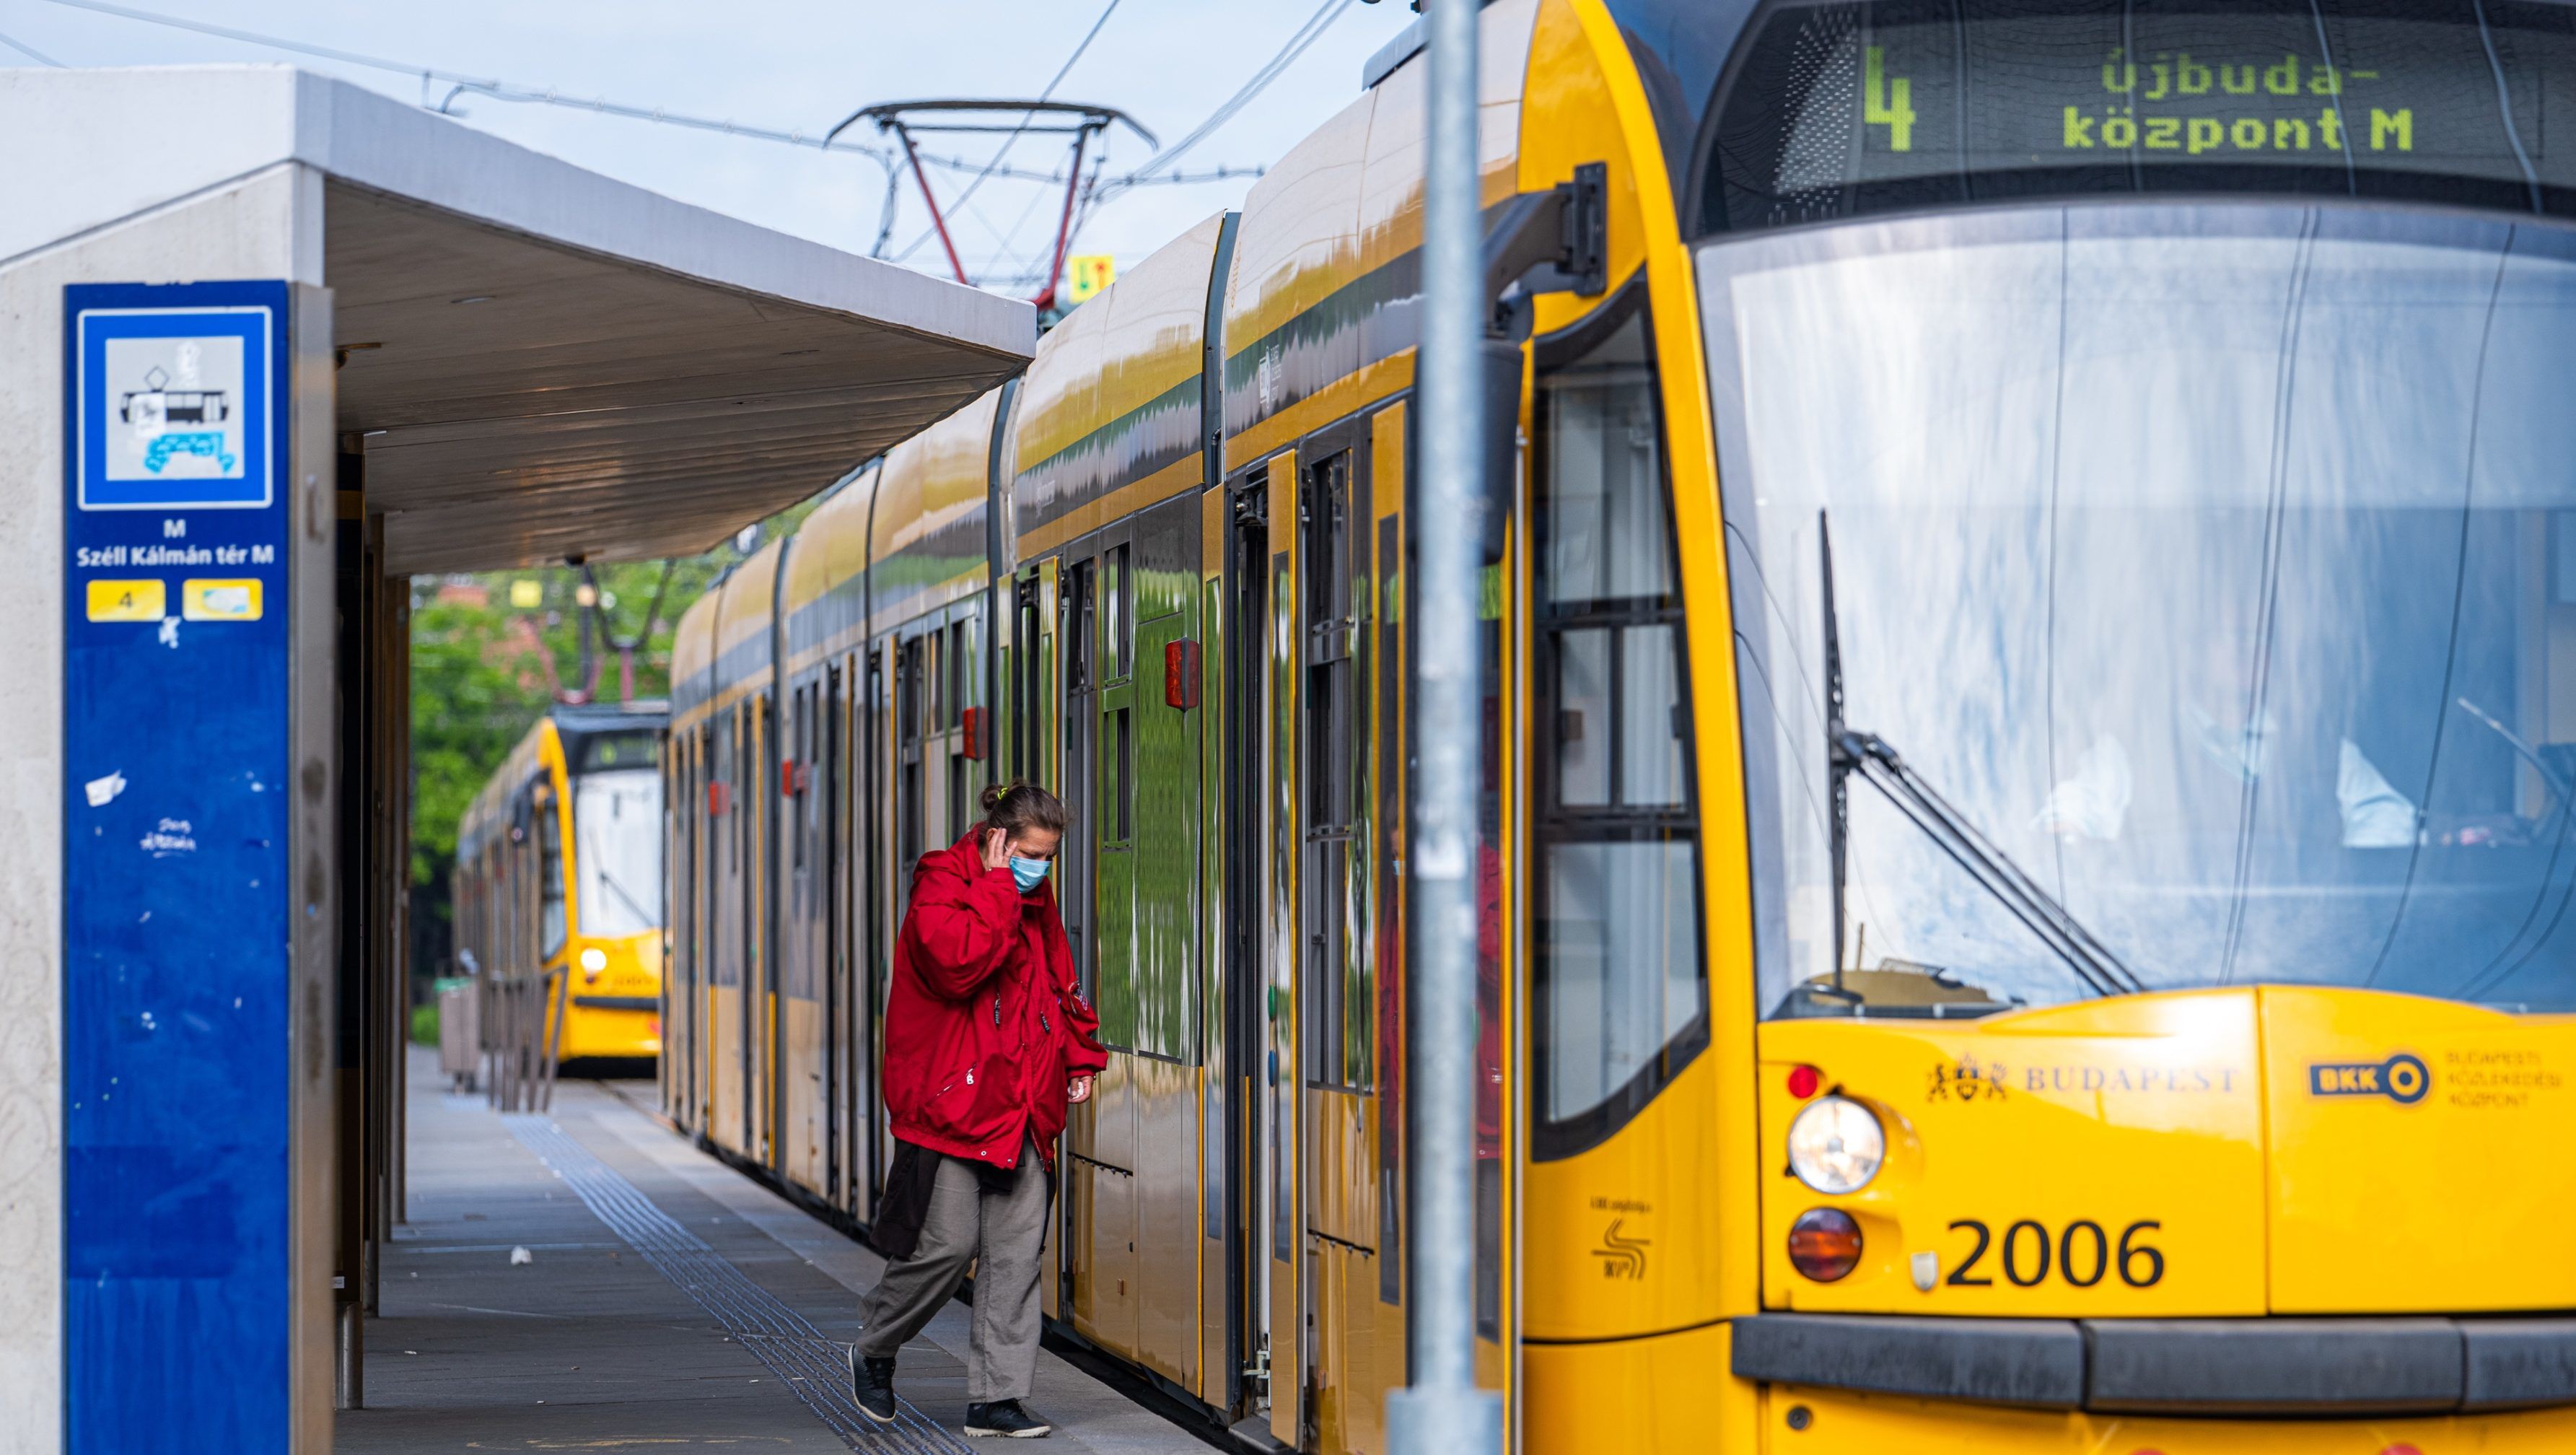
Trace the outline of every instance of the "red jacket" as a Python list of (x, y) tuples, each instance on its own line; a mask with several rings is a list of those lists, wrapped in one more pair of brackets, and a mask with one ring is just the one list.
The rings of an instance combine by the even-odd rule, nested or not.
[(1019, 893), (1009, 869), (985, 870), (974, 832), (953, 845), (923, 856), (915, 868), (910, 902), (895, 946), (883, 1081), (894, 1136), (929, 1150), (1011, 1168), (1026, 1138), (1034, 1141), (1049, 1169), (1067, 1117), (1068, 1080), (1106, 1067), (1094, 1010), (1080, 997), (1050, 878), (1028, 896)]

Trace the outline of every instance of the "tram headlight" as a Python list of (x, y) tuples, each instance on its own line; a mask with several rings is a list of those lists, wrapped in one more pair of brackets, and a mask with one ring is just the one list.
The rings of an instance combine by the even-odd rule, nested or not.
[(595, 945), (583, 949), (579, 956), (579, 963), (586, 979), (595, 980), (603, 973), (607, 965), (607, 957), (604, 951)]
[(1792, 1123), (1787, 1137), (1790, 1166), (1797, 1177), (1814, 1191), (1831, 1196), (1855, 1192), (1872, 1180), (1884, 1160), (1885, 1138), (1881, 1125), (1870, 1111), (1858, 1102), (1839, 1096), (1828, 1096), (1803, 1108)]
[(1833, 1282), (1847, 1275), (1858, 1265), (1863, 1247), (1862, 1232), (1856, 1220), (1841, 1209), (1819, 1208), (1802, 1213), (1792, 1226), (1787, 1247), (1792, 1264), (1800, 1274), (1816, 1282)]

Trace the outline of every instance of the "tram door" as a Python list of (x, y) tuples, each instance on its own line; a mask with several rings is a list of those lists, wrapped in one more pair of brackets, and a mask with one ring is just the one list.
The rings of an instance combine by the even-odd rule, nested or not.
[(751, 942), (749, 895), (752, 848), (745, 831), (757, 785), (748, 773), (746, 709), (739, 701), (714, 719), (710, 857), (712, 862), (707, 1038), (709, 1097), (704, 1133), (721, 1147), (747, 1153), (749, 1117), (745, 1065), (748, 1034), (744, 987)]
[(1296, 1167), (1297, 1065), (1293, 1018), (1297, 928), (1289, 918), (1300, 859), (1290, 758), (1299, 737), (1294, 719), (1297, 518), (1296, 459), (1285, 454), (1229, 482), (1225, 650), (1228, 931), (1225, 942), (1231, 1181), (1235, 1184), (1240, 1257), (1228, 1274), (1236, 1283), (1234, 1334), (1253, 1412), (1281, 1442), (1296, 1447), (1303, 1425)]
[[(1059, 848), (1057, 895), (1078, 981), (1086, 999), (1097, 1000), (1091, 937), (1095, 823), (1092, 811), (1096, 718), (1096, 562), (1067, 554), (1061, 566), (1060, 622), (1057, 634), (1063, 686), (1060, 715), (1062, 763), (1057, 790), (1070, 815), (1074, 830)], [(1087, 1135), (1090, 1113), (1084, 1112), (1081, 1119)]]
[[(1400, 1268), (1390, 1241), (1394, 1143), (1384, 1138), (1390, 1099), (1381, 1095), (1393, 1072), (1381, 986), (1396, 969), (1378, 932), (1380, 821), (1389, 805), (1381, 789), (1402, 777), (1380, 761), (1374, 673), (1381, 667), (1377, 505), (1371, 420), (1361, 420), (1305, 442), (1296, 471), (1298, 502), (1295, 743), (1298, 799), (1297, 967), (1302, 1215), (1295, 1315), (1303, 1336), (1301, 1448), (1383, 1452), (1383, 1391), (1404, 1379)], [(1376, 424), (1392, 435), (1401, 425), (1383, 416)]]
[(824, 675), (818, 790), (822, 829), (819, 847), (824, 921), (820, 988), (824, 1003), (824, 1163), (822, 1184), (828, 1204), (850, 1208), (850, 1135), (852, 1098), (864, 1085), (853, 1055), (852, 904), (850, 862), (854, 851), (849, 658), (830, 661)]
[[(1058, 636), (1063, 688), (1060, 711), (1062, 763), (1058, 789), (1073, 825), (1058, 853), (1058, 901), (1083, 997), (1101, 1011), (1102, 927), (1132, 905), (1131, 846), (1104, 819), (1104, 801), (1116, 795), (1115, 762), (1103, 762), (1102, 686), (1114, 669), (1103, 653), (1112, 643), (1118, 584), (1105, 576), (1125, 567), (1125, 551), (1108, 560), (1097, 534), (1068, 546), (1061, 557)], [(1063, 1145), (1066, 1215), (1063, 1231), (1063, 1298), (1078, 1332), (1122, 1354), (1133, 1358), (1133, 1113), (1124, 1098), (1125, 1066), (1115, 1049), (1089, 1103), (1071, 1109)], [(1114, 1044), (1103, 1024), (1103, 1044)]]
[(710, 1129), (715, 1042), (710, 1023), (715, 972), (714, 929), (723, 820), (717, 815), (719, 759), (715, 750), (715, 717), (711, 714), (692, 735), (688, 762), (692, 780), (690, 882), (692, 906), (688, 946), (687, 1052), (685, 1101), (687, 1129), (702, 1136)]
[(705, 810), (694, 767), (694, 734), (674, 731), (665, 742), (666, 859), (664, 893), (665, 909), (661, 1029), (663, 1053), (656, 1062), (663, 1110), (683, 1127), (697, 1126), (690, 1082), (694, 1039), (689, 1010), (700, 967), (696, 957), (697, 902), (694, 891), (698, 869), (698, 832)]
[(1199, 504), (1194, 495), (1166, 502), (1074, 544), (1064, 556), (1065, 787), (1077, 848), (1060, 887), (1109, 1060), (1096, 1095), (1067, 1129), (1073, 1321), (1084, 1335), (1191, 1389), (1200, 1380), (1199, 1179), (1200, 1111), (1197, 1032), (1200, 730), (1194, 650), (1198, 632)]
[(902, 894), (894, 849), (898, 828), (890, 811), (898, 754), (890, 641), (869, 648), (865, 671), (859, 835), (864, 841), (853, 889), (862, 916), (859, 932), (864, 949), (857, 1001), (864, 1009), (855, 1037), (866, 1083), (862, 1108), (866, 1132), (853, 1215), (863, 1221), (871, 1220), (883, 1188), (883, 1175), (891, 1157), (890, 1118), (878, 1089), (884, 1060), (883, 1024)]
[[(1011, 603), (1013, 622), (1002, 663), (1007, 676), (1008, 732), (1002, 770), (1006, 776), (1034, 781), (1058, 793), (1070, 806), (1076, 799), (1067, 777), (1060, 735), (1064, 718), (1058, 687), (1067, 678), (1062, 649), (1067, 634), (1057, 609), (1064, 596), (1067, 580), (1060, 557), (1050, 557), (1023, 569), (1013, 584)], [(1068, 1150), (1078, 1143), (1070, 1125), (1086, 1113), (1073, 1107), (1060, 1153), (1055, 1225), (1042, 1247), (1041, 1304), (1048, 1318), (1066, 1318), (1070, 1313), (1072, 1255), (1068, 1246), (1076, 1228), (1071, 1192), (1076, 1164)], [(1054, 876), (1060, 914), (1070, 933), (1078, 913), (1073, 877), (1080, 828), (1061, 843)], [(1078, 940), (1072, 947), (1079, 977), (1082, 956)]]
[(742, 794), (744, 846), (751, 907), (746, 926), (745, 1029), (746, 1119), (744, 1150), (774, 1171), (780, 1164), (777, 1090), (779, 993), (776, 950), (778, 902), (773, 827), (779, 777), (776, 720), (769, 691), (746, 700), (748, 791)]
[(696, 1037), (690, 1012), (703, 966), (696, 960), (695, 937), (699, 911), (695, 888), (700, 862), (698, 835), (706, 808), (696, 764), (695, 733), (675, 728), (665, 740), (666, 796), (665, 918), (662, 961), (661, 1052), (657, 1061), (665, 1114), (685, 1130), (697, 1126), (692, 1090)]
[(776, 1063), (774, 1073), (776, 1161), (786, 1179), (818, 1194), (828, 1194), (829, 1005), (823, 973), (829, 951), (829, 920), (825, 900), (829, 877), (824, 817), (831, 791), (820, 772), (825, 732), (825, 676), (819, 674), (785, 689), (780, 726), (778, 894)]

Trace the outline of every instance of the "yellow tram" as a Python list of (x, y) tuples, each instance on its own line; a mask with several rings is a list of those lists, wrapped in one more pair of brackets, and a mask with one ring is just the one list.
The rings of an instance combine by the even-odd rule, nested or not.
[(523, 975), (544, 969), (564, 973), (559, 1054), (569, 1059), (654, 1057), (662, 1051), (663, 857), (664, 809), (658, 759), (667, 720), (665, 703), (555, 706), (532, 727), (476, 796), (460, 821), (452, 890), (456, 943), (480, 974)]
[(1371, 65), (1364, 92), (1221, 215), (1172, 242), (1051, 331), (1025, 375), (856, 473), (684, 619), (673, 680), (669, 1114), (745, 1164), (864, 1226), (890, 1152), (876, 1092), (886, 960), (912, 858), (960, 833), (982, 782), (1031, 776), (1076, 807), (1058, 890), (1113, 1064), (1071, 1126), (1045, 1306), (1057, 1323), (1263, 1449), (1382, 1451), (1382, 1394), (1405, 1378), (1405, 569), (1415, 532), (1476, 531), (1486, 553), (1479, 1346), (1520, 1450), (2505, 1452), (2576, 1449), (2576, 1257), (2567, 1250), (2576, 1041), (2576, 698), (2553, 675), (2576, 641), (2576, 230), (2576, 165), (2542, 144), (2576, 94), (2576, 10), (2558, 2), (1496, 0), (1481, 15), (1492, 388), (1512, 434), (1478, 519), (1422, 521), (1408, 511), (1424, 67), (1400, 41)]

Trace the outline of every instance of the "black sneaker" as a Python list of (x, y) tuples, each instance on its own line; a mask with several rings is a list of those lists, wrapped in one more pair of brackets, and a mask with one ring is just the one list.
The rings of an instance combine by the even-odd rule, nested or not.
[(1051, 1425), (1031, 1415), (1018, 1400), (1004, 1400), (990, 1403), (970, 1403), (963, 1432), (969, 1437), (1040, 1438), (1051, 1433)]
[(897, 1413), (893, 1384), (896, 1362), (894, 1358), (868, 1358), (861, 1360), (854, 1345), (849, 1352), (849, 1364), (852, 1376), (853, 1398), (862, 1413), (879, 1425), (893, 1424)]

